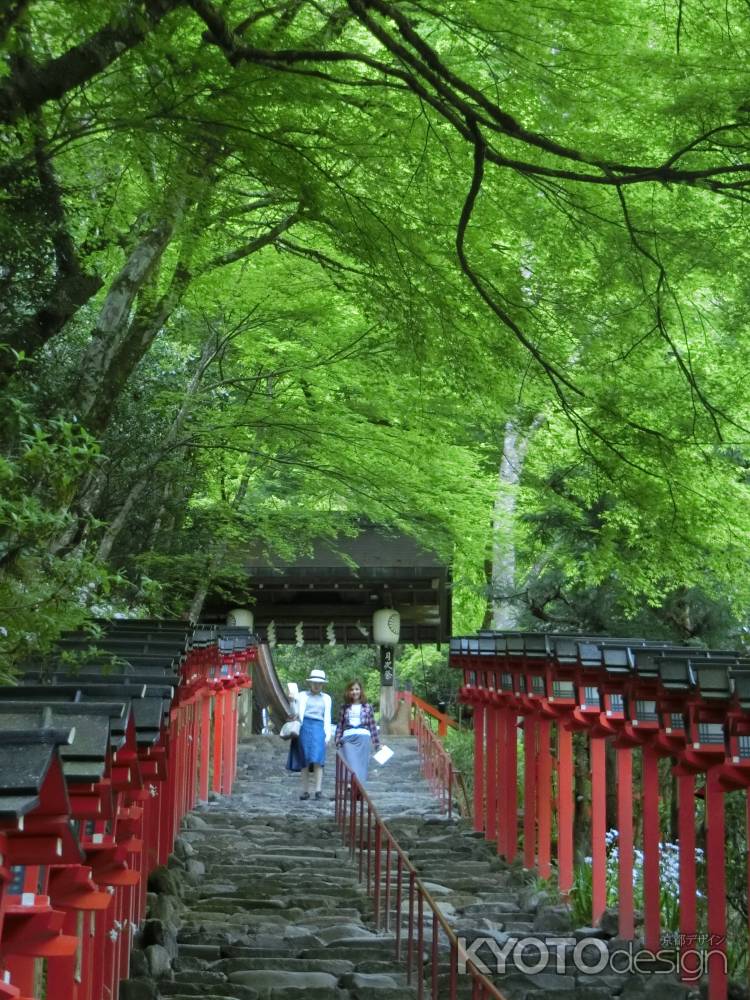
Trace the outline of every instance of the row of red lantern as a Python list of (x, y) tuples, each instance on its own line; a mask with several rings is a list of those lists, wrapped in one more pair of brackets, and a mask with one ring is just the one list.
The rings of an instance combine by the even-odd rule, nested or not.
[[(727, 990), (725, 950), (726, 914), (724, 792), (750, 786), (750, 757), (742, 737), (750, 732), (750, 713), (731, 684), (705, 697), (695, 685), (667, 688), (658, 672), (643, 677), (631, 670), (608, 673), (580, 655), (561, 658), (537, 650), (519, 657), (471, 654), (453, 649), (451, 662), (465, 671), (461, 699), (474, 707), (475, 729), (475, 824), (491, 839), (497, 839), (499, 853), (512, 860), (518, 849), (517, 811), (518, 725), (523, 729), (524, 864), (548, 878), (551, 872), (553, 819), (557, 830), (556, 859), (560, 889), (566, 893), (573, 883), (573, 732), (586, 732), (589, 742), (591, 797), (593, 920), (599, 919), (606, 905), (606, 741), (613, 743), (617, 766), (619, 931), (622, 938), (634, 937), (633, 875), (633, 750), (642, 752), (641, 785), (645, 945), (658, 951), (660, 940), (660, 851), (658, 758), (672, 757), (678, 779), (680, 860), (680, 940), (689, 944), (697, 940), (695, 786), (696, 775), (705, 774), (707, 934), (712, 946), (708, 960), (710, 1000), (724, 1000)], [(556, 776), (556, 797), (552, 799), (553, 772)], [(697, 655), (695, 650), (682, 650), (683, 656)]]
[(157, 739), (139, 742), (132, 711), (128, 713), (124, 733), (110, 745), (99, 782), (79, 782), (64, 775), (60, 755), (69, 734), (3, 734), (9, 753), (20, 753), (13, 739), (45, 753), (48, 759), (37, 770), (37, 786), (24, 785), (25, 807), (16, 816), (0, 794), (0, 998), (34, 1000), (44, 988), (46, 1000), (116, 1000), (120, 980), (127, 977), (133, 935), (145, 913), (148, 874), (158, 865), (166, 863), (184, 814), (207, 797), (211, 770), (214, 790), (229, 793), (236, 773), (238, 694), (250, 684), (249, 667), (256, 651), (250, 642), (238, 643), (231, 657), (221, 656), (215, 637), (187, 650), (180, 660), (180, 681)]

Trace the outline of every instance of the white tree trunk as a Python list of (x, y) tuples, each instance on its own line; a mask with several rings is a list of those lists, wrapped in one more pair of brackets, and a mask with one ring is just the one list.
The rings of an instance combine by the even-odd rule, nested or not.
[(516, 594), (516, 553), (514, 537), (514, 524), (518, 490), (529, 442), (544, 418), (538, 415), (527, 429), (520, 429), (514, 421), (508, 421), (504, 429), (503, 452), (498, 475), (498, 484), (493, 512), (492, 604), (492, 628), (500, 631), (517, 629), (520, 607)]

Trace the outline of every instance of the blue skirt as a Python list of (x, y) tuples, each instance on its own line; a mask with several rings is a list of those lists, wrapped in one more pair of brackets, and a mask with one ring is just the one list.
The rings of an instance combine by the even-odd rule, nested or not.
[(341, 752), (345, 762), (363, 786), (367, 783), (371, 745), (371, 734), (351, 734), (347, 736), (345, 731), (341, 745)]
[(287, 770), (298, 772), (307, 766), (314, 764), (325, 765), (326, 754), (324, 724), (322, 720), (304, 718), (299, 737), (291, 740), (287, 764)]

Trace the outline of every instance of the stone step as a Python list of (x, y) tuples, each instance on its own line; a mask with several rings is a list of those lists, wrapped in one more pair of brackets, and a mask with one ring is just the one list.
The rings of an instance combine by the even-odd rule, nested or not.
[[(402, 914), (396, 915), (397, 868), (392, 857), (389, 934), (375, 931), (372, 903), (358, 879), (359, 862), (342, 843), (332, 815), (330, 768), (325, 772), (324, 802), (300, 804), (298, 781), (283, 774), (285, 749), (278, 740), (255, 738), (241, 748), (239, 774), (232, 796), (216, 797), (187, 817), (166, 873), (148, 899), (153, 914), (181, 922), (170, 977), (159, 980), (147, 995), (123, 995), (122, 1000), (156, 1000), (157, 985), (162, 997), (177, 1000), (202, 996), (219, 1000), (403, 1000), (417, 996), (416, 984), (407, 985), (404, 962), (396, 962), (393, 928), (398, 918), (402, 932), (402, 960), (407, 952), (408, 874), (402, 880)], [(413, 739), (395, 744), (396, 756), (387, 769), (372, 769), (370, 787), (378, 809), (455, 933), (471, 941), (489, 935), (501, 946), (527, 936), (546, 938), (588, 936), (584, 929), (573, 930), (568, 910), (556, 906), (555, 895), (534, 885), (519, 863), (508, 864), (498, 857), (496, 846), (476, 833), (469, 822), (445, 817), (422, 780)], [(509, 955), (505, 975), (495, 977), (507, 1000), (609, 1000), (622, 992), (627, 976), (613, 983), (604, 978), (576, 976), (566, 953), (565, 975), (550, 970), (528, 977)], [(430, 996), (432, 912), (426, 905), (421, 930), (426, 997)], [(449, 947), (442, 930), (437, 944), (439, 997), (448, 996)], [(473, 995), (470, 976), (458, 978), (458, 998), (468, 1000)], [(479, 955), (491, 966), (494, 953), (485, 948)], [(172, 907), (169, 894), (179, 883), (179, 898)], [(134, 966), (149, 968), (142, 956)]]

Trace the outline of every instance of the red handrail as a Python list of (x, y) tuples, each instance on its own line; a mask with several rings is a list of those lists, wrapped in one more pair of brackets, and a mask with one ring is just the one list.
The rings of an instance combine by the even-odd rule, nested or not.
[[(416, 977), (417, 1000), (423, 1000), (427, 994), (433, 1000), (458, 1000), (459, 962), (473, 982), (472, 1000), (508, 1000), (505, 996), (478, 970), (417, 875), (416, 870), (383, 821), (367, 793), (341, 756), (337, 753), (335, 789), (335, 818), (353, 861), (357, 855), (359, 882), (366, 882), (367, 892), (373, 898), (376, 929), (389, 932), (393, 920), (394, 952), (397, 961), (402, 961), (403, 946), (402, 909), (405, 902), (404, 894), (408, 893), (408, 917), (406, 923), (406, 973), (409, 986)], [(440, 995), (439, 990), (439, 961), (441, 932), (449, 947), (449, 991)], [(425, 994), (425, 942), (424, 931), (425, 905), (431, 917), (430, 972), (429, 993)], [(396, 900), (392, 904), (394, 884)]]
[(398, 691), (396, 694), (397, 701), (402, 701), (412, 707), (412, 726), (417, 712), (421, 710), (422, 712), (438, 721), (438, 735), (445, 738), (449, 727), (459, 728), (457, 722), (451, 717), (445, 713), (441, 712), (432, 705), (415, 695), (409, 691)]
[(443, 812), (447, 812), (452, 818), (454, 797), (458, 799), (460, 815), (470, 819), (471, 813), (468, 794), (463, 775), (454, 765), (452, 759), (439, 738), (434, 732), (424, 712), (417, 710), (414, 717), (413, 728), (421, 761), (422, 773), (430, 785), (432, 792), (439, 798)]

